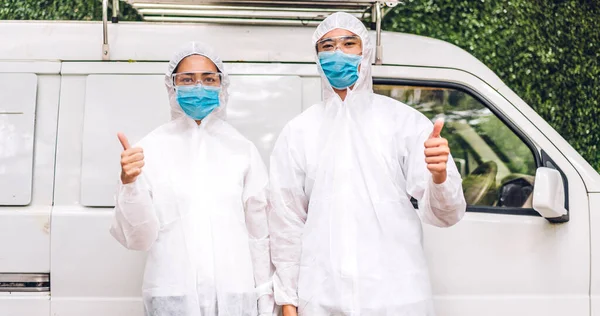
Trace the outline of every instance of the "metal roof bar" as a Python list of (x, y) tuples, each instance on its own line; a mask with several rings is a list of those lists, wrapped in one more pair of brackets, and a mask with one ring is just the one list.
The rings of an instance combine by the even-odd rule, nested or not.
[[(145, 3), (135, 4), (135, 8), (139, 11), (145, 9), (176, 9), (199, 10), (226, 10), (231, 9), (231, 6), (217, 5), (205, 5), (183, 4), (167, 4)], [(293, 7), (277, 7), (271, 6), (269, 7), (260, 7), (260, 10), (265, 11), (287, 11), (310, 12), (336, 12), (341, 10), (332, 8), (314, 8), (301, 7), (297, 8)], [(346, 12), (364, 12), (364, 6), (343, 9)], [(243, 10), (256, 10), (258, 7), (246, 6), (236, 6), (236, 9)]]
[(382, 12), (381, 3), (377, 2), (374, 7), (375, 12), (374, 12), (373, 16), (375, 16), (376, 30), (376, 54), (375, 64), (382, 64), (382, 59), (383, 55), (381, 41), (381, 28)]
[(314, 20), (296, 21), (288, 20), (266, 19), (229, 19), (225, 20), (220, 18), (189, 17), (164, 17), (148, 17), (146, 21), (159, 22), (183, 22), (210, 23), (229, 24), (233, 23), (241, 25), (257, 25), (280, 26), (298, 26), (300, 21), (303, 26), (317, 26), (322, 20)]
[[(303, 12), (299, 11), (295, 12), (291, 11), (266, 11), (259, 12), (255, 10), (190, 10), (160, 9), (139, 9), (138, 12), (150, 18), (151, 16), (172, 17), (198, 17), (217, 18), (226, 16), (228, 21), (231, 18), (241, 19), (245, 18), (252, 19), (287, 19), (296, 20), (317, 19), (322, 20), (323, 18), (322, 12)], [(361, 18), (362, 13), (353, 14), (359, 18)]]
[(118, 0), (113, 0), (112, 11), (112, 23), (118, 23), (119, 2)]
[(108, 0), (104, 0), (102, 1), (102, 5), (103, 33), (103, 38), (102, 55), (102, 59), (105, 60), (109, 60), (110, 58), (109, 52), (110, 50), (108, 42), (108, 29), (107, 31), (108, 25), (107, 27), (108, 21)]
[[(169, 5), (221, 5), (225, 4), (234, 5), (241, 5), (243, 4), (255, 6), (299, 6), (322, 7), (359, 7), (370, 6), (379, 0), (351, 0), (347, 1), (337, 0), (318, 0), (314, 1), (298, 0), (284, 0), (280, 1), (268, 0), (192, 0), (130, 0), (125, 0), (133, 6), (145, 4)], [(393, 3), (398, 1), (389, 1)]]
[(311, 1), (300, 0), (298, 1), (289, 0), (277, 1), (255, 0), (127, 0), (142, 16), (146, 20), (150, 16), (200, 17), (198, 16), (229, 18), (232, 12), (240, 12), (235, 14), (234, 18), (238, 18), (247, 17), (253, 19), (260, 18), (269, 19), (273, 18), (275, 12), (279, 12), (277, 18), (289, 18), (292, 20), (297, 20), (305, 18), (305, 16), (298, 16), (308, 12), (312, 12), (323, 18), (333, 12), (342, 11), (358, 14), (370, 14), (370, 9), (378, 0), (361, 0), (343, 1), (339, 0)]
[[(251, 25), (315, 26), (331, 13), (339, 11), (345, 11), (352, 14), (361, 20), (367, 14), (371, 16), (371, 22), (375, 25), (376, 35), (376, 49), (375, 64), (382, 64), (383, 48), (381, 41), (381, 22), (384, 15), (383, 6), (393, 7), (402, 2), (395, 0), (357, 0), (347, 1), (337, 0), (315, 1), (301, 1), (233, 0), (127, 0), (147, 21), (164, 22), (181, 22), (212, 23)], [(108, 41), (108, 0), (102, 0), (103, 18), (103, 41), (102, 54), (103, 60), (110, 60), (110, 49)], [(112, 0), (112, 23), (118, 23), (119, 0)]]

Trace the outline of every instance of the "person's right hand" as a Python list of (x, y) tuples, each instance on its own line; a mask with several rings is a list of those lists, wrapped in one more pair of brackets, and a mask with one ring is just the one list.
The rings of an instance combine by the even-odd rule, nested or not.
[(296, 316), (298, 315), (297, 311), (297, 307), (293, 305), (283, 305), (282, 309), (283, 315), (284, 316)]
[(144, 157), (142, 148), (136, 147), (132, 149), (127, 138), (123, 133), (118, 133), (118, 138), (123, 148), (123, 151), (121, 155), (121, 182), (124, 184), (128, 184), (134, 182), (141, 173), (144, 165)]

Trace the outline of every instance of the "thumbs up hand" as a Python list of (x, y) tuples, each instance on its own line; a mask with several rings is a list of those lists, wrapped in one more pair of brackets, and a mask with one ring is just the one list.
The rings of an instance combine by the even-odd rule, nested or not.
[(448, 141), (440, 136), (444, 123), (443, 118), (435, 122), (433, 131), (428, 140), (424, 143), (425, 149), (425, 159), (428, 169), (432, 175), (434, 183), (439, 184), (445, 182), (447, 175), (446, 167), (450, 153), (450, 149), (448, 145)]
[(121, 166), (122, 170), (121, 175), (121, 182), (124, 184), (128, 184), (134, 182), (141, 173), (142, 169), (144, 165), (144, 157), (142, 148), (136, 147), (132, 149), (127, 138), (123, 133), (118, 133), (118, 138), (123, 148), (123, 151), (121, 155)]

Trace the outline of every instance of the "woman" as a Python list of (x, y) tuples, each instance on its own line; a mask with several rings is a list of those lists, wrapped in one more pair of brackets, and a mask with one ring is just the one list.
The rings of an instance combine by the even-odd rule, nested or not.
[(266, 169), (255, 146), (225, 121), (225, 115), (229, 80), (218, 57), (205, 46), (190, 42), (178, 52), (169, 63), (165, 81), (170, 100), (172, 119), (149, 134), (132, 148), (123, 134), (118, 135), (124, 149), (121, 161), (122, 171), (111, 234), (128, 249), (148, 251), (143, 284), (143, 293), (146, 316), (200, 316), (225, 315), (240, 316), (271, 315), (273, 311), (266, 194), (268, 179)]

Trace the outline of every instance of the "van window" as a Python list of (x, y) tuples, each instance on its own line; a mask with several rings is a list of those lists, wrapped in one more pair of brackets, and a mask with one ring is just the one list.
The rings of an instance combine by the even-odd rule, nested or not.
[(31, 203), (33, 168), (34, 128), (37, 93), (37, 75), (25, 73), (1, 73), (0, 78), (0, 205), (13, 206), (23, 206)]
[(388, 96), (415, 108), (432, 120), (441, 115), (445, 117), (446, 123), (441, 135), (448, 139), (452, 155), (463, 178), (463, 189), (468, 205), (494, 207), (531, 208), (535, 173), (536, 167), (533, 152), (517, 135), (484, 105), (469, 93), (452, 88), (381, 84), (373, 86), (376, 93)]

